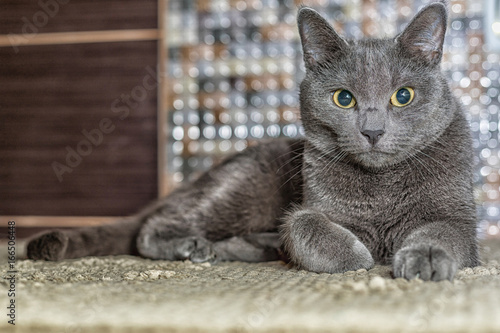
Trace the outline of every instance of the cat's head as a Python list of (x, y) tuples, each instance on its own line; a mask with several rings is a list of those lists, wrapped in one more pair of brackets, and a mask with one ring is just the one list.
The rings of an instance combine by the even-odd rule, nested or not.
[(326, 155), (347, 157), (366, 167), (377, 168), (396, 164), (410, 157), (437, 139), (452, 121), (456, 107), (447, 84), (440, 70), (440, 65), (447, 20), (446, 6), (438, 2), (430, 5), (421, 10), (401, 34), (392, 39), (377, 39), (347, 40), (339, 36), (328, 22), (311, 8), (300, 8), (298, 15), (298, 25), (303, 49), (306, 73), (300, 89), (301, 115), (308, 140)]

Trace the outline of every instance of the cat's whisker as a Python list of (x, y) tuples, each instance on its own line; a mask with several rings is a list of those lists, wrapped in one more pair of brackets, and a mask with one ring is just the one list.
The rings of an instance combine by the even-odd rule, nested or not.
[(443, 165), (443, 163), (439, 161), (430, 155), (427, 154), (421, 151), (417, 152), (427, 157), (433, 161), (438, 166), (442, 168), (442, 170), (446, 172), (448, 169), (447, 167)]
[(440, 140), (436, 140), (435, 142), (443, 146), (442, 148), (437, 146), (433, 144), (434, 145), (429, 145), (429, 148), (434, 150), (438, 150), (447, 153), (449, 152), (449, 145), (439, 141)]
[(349, 153), (342, 151), (336, 158), (336, 159), (331, 162), (330, 165), (326, 171), (327, 174), (329, 174), (331, 169), (339, 162), (341, 162), (348, 154)]
[[(282, 169), (286, 166), (287, 166), (298, 158), (302, 158), (303, 156), (303, 152), (299, 153), (295, 156), (291, 158), (284, 163), (276, 170), (276, 174), (278, 174), (281, 170)], [(273, 162), (276, 162), (279, 158), (287, 155), (289, 153), (285, 153), (274, 159)], [(293, 151), (294, 153), (296, 152), (294, 151)]]
[(403, 153), (408, 157), (404, 160), (408, 163), (410, 163), (414, 165), (416, 170), (417, 170), (422, 178), (423, 180), (425, 177), (425, 176), (422, 172), (421, 168), (419, 168), (419, 166), (414, 164), (413, 157), (410, 153), (406, 152), (408, 151), (403, 151)]
[(408, 162), (408, 158), (407, 158), (403, 160), (408, 167), (409, 170), (412, 171), (413, 171), (413, 169), (409, 161)]
[(321, 169), (320, 174), (326, 169), (326, 173), (328, 173), (331, 167), (332, 167), (344, 156), (345, 152), (340, 152), (332, 159), (326, 163), (324, 167)]
[[(302, 172), (302, 165), (300, 165), (300, 167), (298, 171), (296, 172), (284, 182), (283, 182), (279, 188), (274, 191), (270, 197), (272, 197), (286, 185), (300, 173)], [(297, 168), (298, 167), (294, 168), (296, 170)]]
[(417, 156), (419, 155), (417, 155), (419, 152), (417, 151), (417, 154), (414, 154), (413, 154), (411, 158), (413, 159), (423, 166), (427, 172), (431, 175), (435, 174), (434, 173), (429, 167), (430, 167), (426, 162)]
[[(292, 168), (282, 175), (282, 177), (288, 177), (288, 178), (287, 181), (279, 188), (280, 190), (282, 186), (285, 185), (298, 174), (297, 169), (299, 169), (299, 173), (302, 169), (303, 165), (301, 162), (300, 164)], [(288, 176), (293, 173), (294, 174), (290, 177), (289, 178)]]
[[(273, 193), (273, 195), (277, 193), (280, 190), (299, 174), (302, 170), (302, 164), (300, 164), (284, 173), (283, 176), (287, 176), (293, 173), (277, 190)], [(333, 148), (321, 153), (318, 158), (323, 158), (335, 152), (339, 148), (334, 146)], [(301, 153), (285, 163), (289, 163), (292, 161), (291, 160), (295, 159), (300, 156), (301, 157), (303, 157), (303, 153)], [(282, 166), (277, 170), (279, 170), (284, 166)], [(297, 171), (295, 170), (300, 169)]]

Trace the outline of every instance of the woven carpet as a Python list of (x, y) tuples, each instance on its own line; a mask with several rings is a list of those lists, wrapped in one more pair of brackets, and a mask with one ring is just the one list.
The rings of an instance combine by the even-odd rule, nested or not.
[(31, 332), (441, 332), (500, 332), (500, 241), (482, 242), (482, 266), (459, 271), (454, 281), (428, 282), (417, 280), (392, 279), (389, 266), (377, 266), (370, 270), (353, 271), (342, 274), (318, 274), (295, 269), (280, 262), (253, 264), (233, 262), (214, 265), (186, 262), (154, 261), (130, 256), (94, 257), (58, 262), (36, 262), (29, 260), (17, 260), (15, 285), (16, 323), (15, 328), (7, 322), (7, 293), (10, 286), (4, 257), (2, 265), (0, 290), (2, 309), (0, 331)]

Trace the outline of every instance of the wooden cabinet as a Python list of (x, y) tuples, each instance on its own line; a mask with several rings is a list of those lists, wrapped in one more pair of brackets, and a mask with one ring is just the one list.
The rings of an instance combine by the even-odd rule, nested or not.
[(158, 25), (158, 1), (112, 0), (93, 1), (87, 0), (43, 0), (39, 1), (15, 0), (0, 2), (0, 214), (6, 217), (25, 215), (48, 216), (120, 216), (132, 214), (158, 196), (158, 93), (157, 70), (160, 35)]

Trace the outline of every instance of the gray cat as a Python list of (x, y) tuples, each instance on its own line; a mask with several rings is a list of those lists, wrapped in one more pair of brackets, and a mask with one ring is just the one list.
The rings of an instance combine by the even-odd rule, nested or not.
[(33, 259), (57, 260), (84, 256), (135, 253), (148, 258), (174, 260), (189, 259), (195, 262), (230, 260), (254, 262), (279, 259), (286, 255), (297, 267), (316, 272), (336, 273), (372, 267), (375, 263), (392, 264), (394, 276), (410, 279), (437, 280), (452, 279), (458, 268), (477, 265), (476, 219), (472, 188), (472, 154), (469, 128), (460, 106), (453, 96), (440, 69), (447, 14), (445, 4), (437, 2), (421, 10), (404, 31), (393, 39), (345, 40), (315, 10), (304, 7), (298, 11), (298, 24), (307, 73), (300, 87), (301, 114), (306, 136), (305, 140), (277, 140), (255, 146), (228, 159), (190, 184), (185, 185), (129, 220), (107, 226), (50, 232), (30, 241), (27, 255)]

